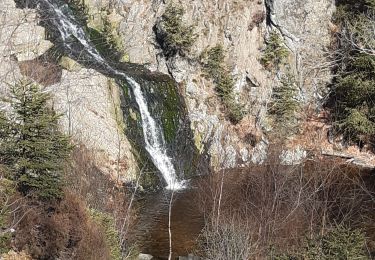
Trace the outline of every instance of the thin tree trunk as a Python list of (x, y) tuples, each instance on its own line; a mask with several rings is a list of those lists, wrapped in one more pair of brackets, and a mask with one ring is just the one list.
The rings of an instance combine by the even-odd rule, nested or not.
[(172, 209), (173, 201), (174, 192), (172, 189), (172, 191), (169, 202), (168, 220), (168, 224), (169, 242), (169, 255), (168, 260), (171, 260), (172, 258), (172, 239), (171, 222)]

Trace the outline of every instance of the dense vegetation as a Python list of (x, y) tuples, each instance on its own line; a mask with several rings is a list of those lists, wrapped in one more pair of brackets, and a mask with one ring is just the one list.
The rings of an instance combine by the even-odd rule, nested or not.
[(129, 57), (125, 51), (125, 47), (122, 40), (118, 30), (118, 25), (116, 22), (112, 21), (110, 17), (113, 11), (110, 10), (109, 6), (103, 7), (100, 10), (96, 15), (100, 15), (100, 19), (93, 21), (93, 16), (89, 13), (90, 11), (88, 6), (84, 0), (64, 0), (68, 5), (87, 33), (91, 41), (95, 46), (99, 53), (108, 59), (114, 60), (116, 62), (129, 62)]
[(278, 156), (279, 152), (275, 152), (275, 156), (271, 156), (264, 165), (219, 172), (215, 173), (205, 182), (200, 185), (200, 191), (197, 195), (198, 204), (206, 217), (206, 224), (200, 238), (200, 249), (199, 253), (207, 259), (217, 260), (238, 259), (304, 260), (371, 259), (370, 254), (375, 252), (374, 213), (374, 189), (375, 179), (371, 171), (361, 170), (355, 167), (346, 165), (338, 160), (315, 161), (311, 160), (295, 166), (286, 166), (279, 163)]
[(278, 79), (274, 86), (268, 110), (268, 112), (271, 116), (275, 125), (279, 130), (283, 130), (281, 135), (284, 136), (295, 132), (298, 128), (298, 118), (301, 107), (298, 98), (299, 94), (299, 90), (296, 83), (295, 77), (288, 63), (289, 51), (285, 45), (282, 37), (277, 31), (271, 31), (266, 40), (266, 46), (263, 51), (260, 62), (268, 71), (274, 74)]
[(273, 88), (273, 92), (272, 97), (268, 111), (274, 118), (275, 123), (279, 128), (281, 127), (288, 131), (296, 130), (298, 123), (298, 113), (300, 110), (300, 106), (299, 101), (297, 97), (299, 92), (295, 82), (294, 76), (290, 73), (283, 76), (280, 81), (280, 85)]
[(334, 126), (335, 133), (343, 134), (346, 140), (362, 143), (368, 142), (374, 137), (375, 131), (375, 49), (374, 31), (375, 15), (375, 1), (371, 0), (364, 0), (356, 1), (344, 0), (338, 2), (338, 8), (335, 15), (334, 21), (339, 28), (336, 38), (337, 40), (335, 54), (335, 58), (338, 61), (335, 69), (336, 77), (332, 85), (331, 106), (333, 108)]
[(65, 181), (67, 164), (72, 148), (69, 137), (59, 132), (58, 121), (60, 116), (50, 106), (50, 94), (42, 90), (37, 84), (26, 81), (21, 81), (10, 88), (10, 94), (3, 100), (9, 105), (3, 107), (0, 114), (0, 253), (5, 253), (12, 249), (25, 252), (35, 259), (121, 259), (121, 252), (120, 239), (114, 220), (110, 215), (96, 211), (94, 215), (89, 213), (84, 202), (79, 196), (78, 191), (70, 188), (73, 184)]

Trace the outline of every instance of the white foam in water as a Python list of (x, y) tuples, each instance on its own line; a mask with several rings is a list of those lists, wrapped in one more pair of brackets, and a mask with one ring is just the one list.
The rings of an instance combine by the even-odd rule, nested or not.
[(123, 77), (130, 85), (132, 89), (141, 114), (142, 125), (146, 149), (150, 155), (151, 159), (162, 175), (167, 184), (166, 189), (175, 190), (183, 189), (185, 187), (183, 182), (178, 181), (176, 173), (170, 157), (168, 157), (162, 129), (156, 123), (150, 113), (145, 99), (142, 92), (141, 87), (134, 79), (122, 72), (112, 68), (91, 44), (86, 38), (85, 32), (77, 24), (72, 16), (65, 14), (55, 5), (48, 0), (44, 0), (53, 10), (56, 14), (56, 18), (54, 21), (64, 41), (65, 41), (72, 35), (85, 47), (87, 52), (97, 61), (109, 70), (119, 76)]

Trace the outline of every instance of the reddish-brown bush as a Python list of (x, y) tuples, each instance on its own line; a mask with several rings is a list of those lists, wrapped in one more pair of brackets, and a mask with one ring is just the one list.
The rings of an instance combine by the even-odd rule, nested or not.
[(15, 247), (20, 250), (26, 250), (33, 258), (40, 259), (54, 259), (58, 258), (67, 259), (109, 259), (109, 251), (104, 240), (103, 231), (88, 217), (84, 204), (75, 196), (68, 193), (62, 201), (47, 204), (43, 204), (33, 201), (29, 201), (18, 213), (19, 217), (24, 216), (20, 222), (16, 229), (14, 240)]

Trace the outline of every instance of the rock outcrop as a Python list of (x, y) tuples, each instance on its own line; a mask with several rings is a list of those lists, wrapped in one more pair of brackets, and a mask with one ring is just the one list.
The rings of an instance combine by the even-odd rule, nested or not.
[[(193, 25), (197, 38), (188, 56), (164, 57), (162, 51), (156, 42), (154, 28), (158, 18), (162, 15), (169, 1), (126, 0), (117, 2), (90, 0), (86, 2), (89, 12), (89, 26), (97, 28), (103, 25), (103, 15), (116, 28), (121, 40), (126, 59), (132, 62), (144, 64), (149, 68), (168, 74), (178, 82), (187, 106), (195, 143), (199, 151), (208, 151), (213, 166), (228, 168), (251, 163), (262, 163), (267, 155), (268, 142), (265, 133), (269, 129), (266, 118), (267, 106), (269, 104), (273, 86), (279, 84), (280, 77), (264, 69), (259, 61), (265, 44), (264, 40), (270, 30), (279, 30), (292, 54), (289, 62), (289, 66), (297, 79), (302, 99), (306, 104), (311, 103), (317, 104), (326, 91), (326, 83), (332, 79), (328, 68), (324, 68), (325, 60), (324, 52), (330, 41), (329, 23), (334, 9), (333, 0), (305, 1), (280, 0), (252, 1), (241, 0), (237, 1), (211, 0), (207, 1), (177, 1), (186, 11), (182, 20), (188, 25)], [(118, 115), (119, 97), (118, 86), (99, 73), (82, 68), (65, 58), (60, 64), (63, 68), (60, 81), (47, 87), (55, 94), (55, 107), (65, 114), (62, 121), (65, 130), (100, 154), (98, 164), (115, 178), (126, 179), (135, 173), (136, 169), (130, 146), (125, 137), (121, 137), (123, 125)], [(4, 0), (0, 5), (2, 14), (0, 44), (1, 62), (2, 94), (6, 88), (4, 83), (11, 83), (22, 77), (19, 68), (19, 62), (32, 60), (44, 53), (51, 47), (51, 43), (45, 40), (43, 27), (38, 26), (35, 11), (27, 9), (16, 9), (13, 0)], [(247, 115), (236, 126), (226, 119), (222, 105), (215, 91), (215, 84), (203, 75), (199, 57), (205, 50), (219, 44), (226, 50), (226, 63), (235, 81), (234, 93), (237, 101), (244, 105)]]

